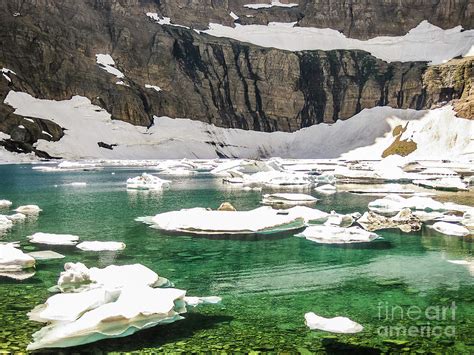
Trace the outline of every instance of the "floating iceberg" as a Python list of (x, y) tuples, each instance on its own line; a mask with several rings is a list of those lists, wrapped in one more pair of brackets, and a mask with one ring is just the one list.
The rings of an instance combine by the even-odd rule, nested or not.
[(323, 225), (321, 226), (310, 226), (296, 236), (304, 237), (308, 240), (319, 243), (326, 244), (336, 244), (355, 243), (370, 242), (380, 237), (377, 234), (366, 231), (358, 227), (352, 227), (346, 228), (334, 226)]
[(326, 318), (319, 316), (312, 312), (310, 312), (305, 314), (305, 324), (312, 330), (321, 330), (329, 332), (338, 333), (342, 333), (349, 334), (361, 332), (363, 330), (363, 326), (345, 317)]
[(393, 218), (388, 218), (370, 211), (365, 213), (361, 218), (357, 220), (357, 223), (362, 226), (366, 230), (371, 232), (377, 230), (384, 229), (397, 228), (406, 233), (420, 230), (422, 224), (420, 220), (412, 213), (410, 209), (406, 208), (401, 211)]
[(263, 205), (269, 205), (275, 207), (285, 207), (301, 205), (312, 205), (317, 202), (317, 198), (310, 195), (297, 193), (276, 193), (274, 194), (267, 194), (263, 195), (263, 198), (261, 202)]
[(12, 202), (8, 200), (0, 200), (0, 208), (9, 208), (12, 204)]
[(75, 245), (79, 242), (79, 237), (74, 235), (64, 234), (55, 234), (39, 232), (27, 237), (31, 243), (41, 244), (56, 245)]
[(468, 235), (471, 234), (469, 230), (463, 226), (451, 223), (445, 222), (437, 222), (433, 224), (432, 228), (436, 230), (438, 232), (446, 235), (459, 236), (463, 237)]
[(320, 224), (324, 223), (328, 220), (329, 214), (320, 210), (311, 208), (304, 206), (296, 206), (289, 209), (283, 210), (279, 210), (278, 214), (283, 214), (287, 213), (290, 216), (296, 218), (303, 218), (306, 224)]
[(359, 213), (353, 214), (355, 215), (349, 214), (345, 215), (339, 214), (334, 211), (331, 211), (325, 224), (326, 225), (330, 226), (349, 227), (354, 223), (355, 219), (354, 217), (358, 218), (361, 216)]
[(106, 241), (86, 241), (81, 243), (76, 246), (76, 247), (84, 251), (117, 251), (125, 249), (126, 246), (125, 243), (120, 242)]
[(128, 179), (126, 183), (127, 189), (148, 190), (161, 190), (162, 188), (170, 183), (170, 181), (161, 179), (158, 177), (145, 173), (140, 176)]
[[(180, 315), (187, 312), (186, 308), (208, 303), (215, 304), (222, 300), (218, 297), (186, 297), (186, 291), (173, 288), (155, 288), (161, 285), (156, 283), (160, 278), (151, 270), (140, 264), (119, 266), (112, 265), (104, 269), (88, 268), (82, 264), (65, 264), (66, 271), (74, 270), (90, 276), (88, 281), (93, 283), (95, 287), (82, 289), (73, 288), (74, 293), (62, 293), (51, 296), (45, 303), (36, 307), (28, 314), (31, 320), (47, 323), (41, 330), (33, 334), (33, 341), (26, 350), (35, 350), (45, 348), (62, 348), (85, 344), (108, 338), (115, 338), (128, 336), (142, 329), (146, 329), (161, 324), (168, 324), (184, 318)], [(81, 277), (76, 279), (80, 285), (85, 279)], [(108, 281), (103, 283), (95, 278), (99, 275), (99, 279)], [(63, 272), (58, 285), (64, 276)], [(115, 281), (109, 283), (110, 278)]]
[(29, 255), (16, 248), (14, 244), (0, 244), (0, 276), (7, 277), (19, 280), (23, 280), (33, 276), (35, 274), (33, 270), (28, 270), (35, 267), (35, 259)]
[(35, 205), (23, 205), (25, 206), (21, 206), (14, 210), (17, 212), (20, 213), (27, 215), (35, 215), (39, 214), (42, 210), (39, 206)]
[(281, 214), (276, 210), (269, 207), (262, 207), (249, 211), (214, 211), (201, 208), (186, 209), (158, 214), (150, 219), (140, 219), (149, 224), (154, 228), (169, 232), (176, 232), (194, 235), (251, 235), (260, 234), (265, 235), (284, 232), (289, 232), (299, 230), (304, 227), (304, 219), (290, 214)]

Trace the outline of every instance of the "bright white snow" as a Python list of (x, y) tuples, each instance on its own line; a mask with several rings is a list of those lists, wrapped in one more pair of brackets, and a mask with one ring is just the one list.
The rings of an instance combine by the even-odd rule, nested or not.
[[(262, 156), (262, 152), (269, 156), (278, 156), (286, 158), (336, 158), (341, 156), (347, 159), (380, 159), (382, 153), (394, 140), (392, 129), (399, 125), (405, 126), (409, 120), (405, 135), (410, 135), (419, 147), (408, 157), (418, 159), (449, 159), (474, 156), (474, 121), (456, 117), (451, 105), (429, 111), (402, 110), (385, 107), (367, 108), (347, 121), (340, 120), (331, 125), (316, 125), (291, 133), (279, 132), (269, 133), (221, 128), (201, 122), (185, 119), (173, 119), (166, 117), (155, 117), (154, 125), (150, 129), (111, 119), (110, 114), (91, 103), (87, 98), (76, 96), (69, 100), (59, 101), (37, 99), (25, 93), (10, 91), (4, 102), (15, 108), (15, 113), (20, 115), (50, 119), (66, 129), (64, 138), (57, 142), (38, 140), (37, 148), (46, 151), (52, 155), (74, 160), (96, 158), (117, 159), (210, 158), (217, 158), (216, 147), (206, 142), (225, 143), (225, 147), (219, 148), (219, 152), (229, 157), (253, 158)], [(96, 144), (100, 141), (118, 145), (112, 150), (101, 148)], [(2, 158), (0, 150), (0, 159), (16, 161), (16, 156), (8, 155)], [(319, 144), (307, 144), (315, 141)]]
[(439, 64), (458, 56), (466, 55), (474, 44), (474, 30), (463, 31), (461, 26), (445, 30), (431, 24), (425, 20), (415, 28), (409, 31), (406, 35), (398, 37), (377, 37), (367, 40), (361, 40), (348, 38), (343, 34), (336, 30), (326, 28), (322, 29), (309, 27), (294, 27), (295, 23), (270, 23), (266, 25), (242, 25), (236, 24), (234, 28), (210, 22), (209, 29), (202, 32), (217, 37), (227, 37), (265, 47), (271, 47), (291, 51), (314, 50), (357, 49), (369, 52), (376, 57), (389, 62), (400, 61), (404, 62), (413, 61), (428, 61), (434, 64)]
[(98, 65), (109, 73), (115, 76), (120, 79), (120, 78), (124, 78), (124, 74), (119, 70), (115, 67), (115, 62), (112, 57), (108, 54), (96, 54), (96, 61)]
[(260, 9), (266, 9), (274, 7), (284, 7), (289, 8), (298, 6), (298, 3), (287, 3), (289, 4), (282, 3), (278, 0), (272, 0), (270, 4), (269, 3), (265, 3), (249, 4), (244, 5), (244, 7), (257, 10)]

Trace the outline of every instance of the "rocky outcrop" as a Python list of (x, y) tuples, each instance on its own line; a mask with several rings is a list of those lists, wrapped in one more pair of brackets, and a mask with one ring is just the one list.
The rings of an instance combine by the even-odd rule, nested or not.
[[(145, 16), (145, 11), (157, 11), (172, 17), (175, 22), (197, 27), (210, 20), (227, 24), (233, 23), (228, 11), (240, 9), (246, 1), (223, 1), (93, 0), (76, 1), (70, 0), (10, 0), (0, 3), (0, 65), (16, 72), (10, 75), (11, 82), (0, 77), (0, 130), (11, 135), (13, 141), (32, 146), (37, 139), (60, 139), (63, 133), (60, 127), (49, 121), (36, 119), (29, 121), (12, 113), (12, 108), (2, 103), (9, 90), (25, 91), (37, 97), (60, 100), (81, 94), (111, 113), (112, 118), (144, 126), (152, 125), (153, 116), (188, 117), (222, 126), (265, 131), (292, 131), (317, 123), (330, 123), (351, 117), (362, 109), (382, 105), (400, 108), (426, 108), (448, 99), (458, 99), (463, 113), (472, 118), (472, 107), (463, 107), (472, 90), (472, 59), (429, 67), (424, 62), (404, 63), (387, 63), (362, 51), (311, 51), (293, 52), (261, 47), (197, 33), (190, 29), (158, 25)], [(295, 15), (302, 25), (325, 26), (344, 30), (348, 34), (364, 37), (364, 33), (396, 34), (416, 25), (422, 4), (431, 6), (435, 11), (426, 11), (433, 23), (447, 27), (460, 23), (472, 28), (471, 5), (469, 1), (450, 1), (437, 6), (430, 0), (414, 1), (367, 1), (361, 2), (354, 0), (347, 2), (352, 17), (348, 20), (344, 12), (325, 1), (300, 1), (299, 8), (258, 11), (246, 9), (256, 17), (241, 16), (241, 21), (267, 21), (258, 14), (276, 20), (292, 20)], [(117, 66), (125, 75), (122, 86), (117, 84), (118, 79), (98, 66), (95, 57), (97, 53), (111, 54)], [(393, 18), (389, 21), (382, 20), (393, 13), (403, 17), (412, 5), (413, 15), (395, 28)], [(163, 91), (154, 90), (152, 86), (159, 86)], [(400, 7), (400, 13), (393, 10)]]

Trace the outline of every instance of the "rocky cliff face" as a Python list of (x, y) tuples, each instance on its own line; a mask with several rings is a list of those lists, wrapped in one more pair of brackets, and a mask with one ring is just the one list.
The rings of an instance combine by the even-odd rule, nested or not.
[[(387, 63), (361, 51), (313, 51), (293, 52), (264, 48), (227, 39), (208, 36), (183, 28), (157, 25), (145, 16), (145, 12), (152, 11), (171, 16), (175, 22), (196, 26), (204, 25), (203, 19), (230, 22), (229, 10), (239, 8), (245, 1), (86, 0), (79, 2), (70, 0), (9, 0), (0, 3), (0, 66), (16, 71), (16, 75), (10, 75), (11, 83), (0, 78), (0, 130), (12, 135), (20, 121), (3, 102), (8, 90), (21, 90), (42, 98), (67, 99), (74, 95), (86, 96), (112, 114), (112, 118), (144, 126), (152, 124), (152, 116), (188, 117), (222, 126), (265, 131), (292, 131), (317, 123), (347, 119), (363, 109), (381, 105), (403, 108), (426, 108), (441, 101), (469, 96), (472, 60), (463, 62), (463, 74), (455, 80), (448, 80), (457, 69), (427, 67), (426, 63)], [(364, 36), (375, 28), (363, 18), (381, 13), (387, 16), (394, 10), (395, 1), (354, 1), (347, 2), (350, 7), (344, 11), (324, 1), (302, 1), (297, 9), (273, 9), (262, 13), (285, 21), (294, 12), (304, 25), (329, 26), (342, 29), (351, 35)], [(472, 9), (471, 1), (445, 1), (430, 13), (430, 20), (446, 27), (460, 23), (471, 26), (472, 17), (464, 18)], [(20, 141), (32, 144), (46, 130), (55, 139), (61, 138), (61, 129), (47, 122), (35, 121), (25, 137), (16, 135)], [(116, 85), (118, 79), (98, 66), (94, 56), (99, 53), (110, 53), (121, 71), (125, 74), (124, 85)], [(412, 27), (411, 20), (396, 29), (378, 19), (375, 34), (393, 34), (405, 26)], [(416, 3), (415, 10), (433, 1), (397, 1), (402, 10)], [(146, 85), (159, 86), (163, 91), (150, 90)], [(254, 21), (266, 21), (263, 17), (255, 16)], [(353, 15), (347, 23), (347, 10)], [(317, 16), (310, 11), (322, 10)]]

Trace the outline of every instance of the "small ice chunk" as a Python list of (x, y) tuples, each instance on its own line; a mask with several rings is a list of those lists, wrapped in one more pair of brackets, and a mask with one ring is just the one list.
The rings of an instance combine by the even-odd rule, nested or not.
[(87, 186), (87, 183), (85, 182), (73, 182), (69, 184), (70, 186), (81, 187)]
[(0, 246), (0, 271), (5, 272), (12, 272), (19, 271), (24, 269), (33, 268), (35, 265), (35, 259), (22, 251), (11, 244), (4, 244)]
[(77, 245), (76, 247), (84, 251), (117, 251), (125, 249), (126, 245), (122, 242), (106, 241), (86, 241)]
[(296, 236), (304, 237), (308, 240), (318, 243), (327, 244), (338, 244), (370, 242), (380, 237), (375, 233), (369, 232), (357, 227), (342, 228), (342, 227), (322, 225), (323, 226), (311, 226), (307, 228), (301, 233)]
[(340, 333), (349, 334), (361, 332), (363, 330), (363, 326), (353, 321), (346, 317), (342, 317), (326, 318), (319, 316), (312, 312), (310, 312), (305, 314), (305, 324), (312, 330), (321, 330), (334, 333)]
[(274, 194), (267, 194), (263, 195), (262, 204), (276, 207), (283, 206), (310, 205), (315, 204), (318, 199), (310, 195), (298, 193), (276, 193)]
[(469, 230), (463, 226), (451, 223), (445, 222), (435, 222), (432, 227), (438, 232), (447, 235), (458, 236), (462, 236), (460, 237), (466, 236), (470, 234)]
[(12, 202), (8, 200), (7, 200), (3, 199), (5, 200), (0, 200), (0, 208), (9, 208), (12, 204)]
[(17, 212), (27, 215), (36, 215), (43, 210), (39, 206), (35, 205), (23, 205), (25, 206), (21, 206), (14, 210)]
[(64, 234), (55, 234), (39, 232), (27, 237), (31, 243), (41, 244), (56, 245), (75, 245), (79, 242), (79, 237), (74, 235)]

